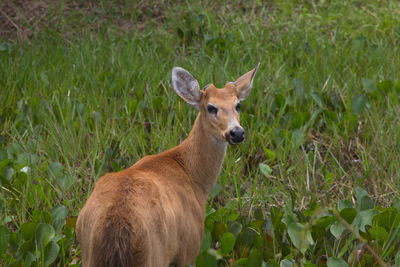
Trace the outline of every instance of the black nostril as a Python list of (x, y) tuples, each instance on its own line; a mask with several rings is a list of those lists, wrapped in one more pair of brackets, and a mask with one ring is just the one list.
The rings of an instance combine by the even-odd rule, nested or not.
[(231, 138), (235, 140), (235, 139), (238, 140), (242, 140), (244, 135), (244, 130), (242, 128), (238, 127), (234, 127), (229, 133), (230, 133)]

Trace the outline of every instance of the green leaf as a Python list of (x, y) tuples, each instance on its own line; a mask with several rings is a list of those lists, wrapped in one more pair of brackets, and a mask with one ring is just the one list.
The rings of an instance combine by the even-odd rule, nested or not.
[(51, 162), (48, 167), (48, 171), (49, 177), (53, 179), (57, 179), (63, 175), (63, 168), (61, 164), (62, 163), (56, 162)]
[(266, 164), (262, 163), (260, 163), (259, 166), (261, 172), (264, 176), (269, 177), (270, 177), (272, 173), (272, 169)]
[(360, 94), (362, 95), (358, 95), (352, 99), (351, 106), (351, 110), (353, 113), (358, 115), (359, 114), (364, 111), (365, 108), (367, 103), (368, 98), (367, 97), (365, 94)]
[(346, 200), (341, 200), (340, 202), (339, 200), (338, 207), (339, 212), (340, 212), (344, 209), (349, 208), (353, 208), (353, 204), (350, 201)]
[(246, 227), (242, 232), (238, 240), (236, 241), (249, 247), (250, 247), (253, 245), (255, 237), (257, 234), (256, 230), (250, 227)]
[(39, 248), (43, 248), (44, 247), (54, 238), (55, 234), (54, 228), (50, 225), (48, 224), (42, 223), (37, 226), (35, 237), (36, 239), (36, 243)]
[(370, 80), (366, 78), (363, 78), (362, 81), (364, 91), (368, 93), (371, 93), (377, 90), (377, 88), (374, 83)]
[(386, 232), (385, 228), (375, 225), (368, 230), (368, 231), (370, 234), (372, 239), (374, 240), (378, 240), (385, 241), (387, 239), (388, 235), (387, 230)]
[(357, 200), (361, 200), (363, 197), (368, 196), (368, 192), (362, 188), (358, 186), (355, 186), (354, 190), (355, 190)]
[(362, 188), (358, 186), (356, 186), (355, 189), (357, 201), (357, 205), (359, 210), (363, 210), (370, 209), (374, 208), (374, 203), (372, 199), (370, 198), (369, 197), (367, 191)]
[(37, 258), (33, 253), (29, 252), (28, 251), (25, 257), (24, 263), (24, 267), (28, 267), (32, 265), (32, 263), (36, 261), (37, 259)]
[(344, 260), (340, 258), (339, 260), (339, 258), (329, 257), (327, 262), (327, 266), (330, 267), (348, 267), (348, 265)]
[(3, 169), (3, 175), (9, 182), (15, 174), (15, 170), (11, 167), (9, 166), (5, 166)]
[(65, 175), (58, 178), (56, 181), (59, 186), (61, 190), (65, 191), (69, 189), (75, 182), (76, 179), (75, 178), (73, 175)]
[(222, 187), (217, 181), (211, 190), (210, 195), (209, 193), (210, 198), (213, 198), (217, 196), (222, 189)]
[(2, 225), (1, 227), (0, 225), (0, 256), (5, 252), (8, 246), (8, 245), (10, 238), (10, 234), (8, 228), (6, 226)]
[(352, 223), (354, 219), (357, 215), (357, 211), (353, 208), (346, 208), (340, 211), (340, 216), (350, 224)]
[(100, 112), (98, 111), (94, 111), (92, 114), (92, 118), (95, 123), (98, 124), (101, 122), (102, 118), (102, 116)]
[(209, 232), (206, 228), (205, 230), (202, 241), (200, 248), (200, 252), (206, 251), (206, 250), (210, 248), (212, 241), (212, 237), (210, 231)]
[(234, 235), (230, 232), (225, 232), (222, 237), (220, 241), (221, 248), (220, 249), (221, 253), (223, 254), (227, 254), (233, 250), (235, 243), (235, 239)]
[(379, 213), (377, 210), (369, 209), (371, 210), (366, 210), (359, 212), (359, 213), (354, 220), (352, 224), (352, 226), (356, 229), (358, 229), (363, 232), (366, 232), (366, 226), (371, 226), (372, 224), (372, 220), (375, 215)]
[(235, 238), (238, 236), (241, 231), (243, 227), (239, 222), (235, 221), (229, 226), (229, 231), (233, 234)]
[(295, 129), (292, 133), (292, 142), (295, 147), (297, 147), (303, 144), (305, 137), (305, 133), (303, 128), (297, 128), (299, 129)]
[(280, 262), (280, 267), (294, 267), (296, 266), (294, 261), (292, 260), (285, 259)]
[(248, 259), (246, 258), (241, 258), (235, 261), (233, 266), (236, 267), (247, 267), (248, 261)]
[(383, 80), (385, 81), (381, 81), (378, 85), (378, 89), (383, 91), (387, 91), (391, 90), (394, 86), (394, 85), (393, 81), (389, 80)]
[(39, 75), (42, 81), (45, 85), (48, 85), (49, 84), (49, 80), (47, 75), (43, 72), (42, 71)]
[(262, 262), (263, 258), (262, 251), (258, 249), (252, 249), (250, 252), (248, 259), (248, 261), (246, 265), (246, 267), (257, 267), (262, 266)]
[(342, 234), (342, 233), (348, 228), (343, 225), (339, 223), (335, 224), (330, 227), (330, 232), (331, 232), (333, 236), (335, 236), (336, 239), (340, 239), (340, 238)]
[(57, 259), (60, 249), (57, 243), (53, 241), (46, 246), (46, 247), (44, 251), (45, 263), (44, 261), (45, 266), (47, 266), (51, 264)]
[(217, 267), (217, 258), (214, 252), (213, 254), (210, 248), (209, 250), (203, 252), (197, 256), (196, 261), (196, 267)]
[(64, 206), (57, 206), (59, 207), (54, 207), (51, 212), (52, 220), (54, 221), (63, 220), (67, 217), (68, 213), (68, 209)]
[(288, 225), (288, 233), (291, 240), (294, 246), (298, 249), (304, 254), (311, 244), (313, 244), (313, 240), (310, 231), (303, 225), (299, 223), (292, 223)]
[(33, 222), (29, 222), (22, 224), (20, 227), (20, 231), (22, 235), (25, 240), (31, 240), (35, 236), (35, 232), (37, 225), (37, 223)]
[(321, 108), (325, 107), (324, 106), (323, 101), (321, 97), (318, 93), (314, 92), (313, 92), (310, 94), (315, 103)]

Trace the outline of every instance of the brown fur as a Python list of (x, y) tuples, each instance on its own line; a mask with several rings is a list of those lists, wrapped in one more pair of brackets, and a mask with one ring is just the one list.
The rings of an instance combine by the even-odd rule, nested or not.
[[(159, 154), (145, 157), (129, 168), (119, 172), (106, 174), (98, 180), (92, 193), (79, 215), (77, 225), (77, 236), (81, 246), (83, 266), (92, 267), (113, 266), (129, 267), (133, 266), (154, 267), (171, 265), (182, 266), (193, 263), (199, 250), (203, 232), (204, 208), (208, 194), (220, 171), (227, 144), (224, 136), (228, 128), (227, 120), (234, 115), (238, 120), (238, 115), (235, 111), (238, 93), (235, 85), (229, 84), (221, 90), (212, 86), (203, 91), (199, 106), (200, 112), (188, 137), (178, 146)], [(205, 108), (210, 101), (221, 109), (217, 118), (211, 119)]]

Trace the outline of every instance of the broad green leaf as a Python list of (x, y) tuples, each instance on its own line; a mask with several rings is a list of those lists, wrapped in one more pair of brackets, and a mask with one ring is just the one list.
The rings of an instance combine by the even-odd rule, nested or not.
[(285, 259), (280, 262), (280, 267), (294, 267), (296, 266), (294, 261), (292, 260)]
[(357, 201), (357, 205), (359, 210), (362, 210), (371, 209), (374, 207), (374, 203), (372, 199), (370, 198), (369, 197), (367, 191), (362, 188), (358, 186), (356, 186), (355, 189)]
[(288, 233), (291, 240), (294, 246), (298, 249), (304, 254), (311, 244), (313, 244), (313, 240), (310, 231), (303, 225), (299, 223), (292, 223), (288, 225)]
[(329, 257), (327, 262), (327, 266), (330, 267), (348, 267), (348, 264), (342, 259), (331, 257)]
[(247, 267), (248, 261), (248, 259), (246, 258), (241, 258), (235, 261), (233, 266), (236, 267)]
[(357, 215), (357, 211), (353, 208), (346, 208), (340, 211), (340, 216), (350, 224), (352, 223), (354, 219)]
[(222, 189), (222, 187), (217, 181), (211, 190), (210, 195), (209, 193), (210, 198), (213, 198), (217, 196)]
[(68, 214), (68, 209), (64, 206), (57, 206), (59, 207), (54, 207), (51, 212), (52, 218), (53, 221), (62, 220), (66, 218)]
[(28, 267), (32, 265), (33, 262), (37, 261), (37, 260), (36, 256), (32, 253), (31, 252), (27, 252), (25, 258), (24, 263), (24, 267)]
[(355, 190), (357, 200), (361, 200), (363, 197), (368, 196), (368, 192), (364, 189), (358, 186), (355, 186), (354, 190)]
[(36, 164), (38, 161), (39, 160), (37, 155), (35, 154), (25, 152), (20, 154), (17, 157), (16, 163), (18, 164), (31, 166), (36, 165)]
[(346, 200), (341, 200), (340, 202), (339, 200), (338, 207), (339, 212), (340, 212), (344, 209), (349, 208), (353, 208), (353, 204), (350, 201)]
[(0, 256), (5, 252), (8, 246), (9, 241), (10, 237), (10, 234), (8, 228), (6, 226), (2, 225), (1, 227), (0, 225)]
[(368, 230), (369, 234), (370, 232), (371, 237), (373, 240), (384, 241), (387, 239), (388, 235), (387, 230), (386, 232), (385, 228), (375, 225)]
[(371, 226), (372, 224), (372, 220), (375, 215), (379, 213), (377, 210), (369, 209), (371, 210), (366, 210), (359, 212), (359, 213), (354, 220), (352, 224), (352, 225), (355, 229), (359, 229), (361, 231), (366, 232), (366, 226)]
[(267, 164), (261, 163), (259, 165), (260, 170), (263, 175), (267, 177), (271, 176), (272, 172), (272, 170)]
[(367, 96), (363, 94), (359, 95), (358, 95), (353, 98), (351, 104), (351, 110), (353, 113), (358, 115), (359, 114), (364, 111), (365, 108), (368, 100)]
[(400, 212), (396, 209), (392, 207), (374, 216), (372, 225), (377, 225), (386, 229), (387, 232), (391, 231), (392, 227), (397, 226), (397, 224), (400, 224)]
[[(0, 175), (3, 171), (3, 168), (12, 162), (11, 161), (10, 159), (9, 159), (5, 158), (1, 160), (0, 163)], [(2, 150), (0, 150), (0, 152), (4, 152), (2, 153), (6, 154), (6, 152)], [(6, 155), (5, 156), (6, 158)]]
[(220, 249), (222, 254), (227, 254), (233, 250), (235, 243), (235, 239), (234, 235), (230, 232), (225, 232), (222, 237), (220, 241)]
[(257, 267), (261, 266), (263, 258), (263, 256), (261, 250), (257, 249), (252, 249), (250, 252), (248, 259), (248, 261), (246, 265), (246, 267)]
[(297, 128), (299, 129), (295, 129), (292, 133), (292, 142), (295, 147), (297, 147), (303, 144), (305, 137), (305, 133), (303, 128)]
[(235, 221), (229, 226), (229, 231), (233, 234), (235, 238), (238, 236), (241, 231), (243, 227), (239, 222)]
[(339, 223), (335, 224), (333, 224), (330, 228), (330, 232), (331, 232), (333, 236), (335, 236), (336, 239), (340, 239), (340, 238), (342, 234), (347, 228), (343, 225)]
[(74, 184), (76, 179), (75, 178), (73, 175), (71, 175), (67, 174), (69, 175), (64, 175), (56, 179), (56, 181), (62, 191), (66, 191), (67, 190)]
[(31, 240), (35, 236), (35, 232), (37, 225), (37, 223), (33, 222), (29, 222), (22, 224), (20, 227), (20, 232), (21, 232), (24, 239), (27, 240)]
[(63, 175), (63, 168), (61, 164), (62, 163), (56, 162), (51, 162), (48, 167), (48, 171), (49, 177), (53, 179), (57, 179)]
[(206, 250), (210, 248), (212, 241), (212, 237), (210, 231), (209, 232), (206, 228), (205, 230), (202, 241), (200, 248), (200, 252), (206, 251)]
[(46, 247), (44, 251), (45, 263), (44, 261), (45, 266), (47, 266), (51, 264), (57, 259), (60, 249), (57, 243), (53, 241), (46, 246)]
[(214, 231), (213, 229), (212, 235), (214, 239), (220, 239), (220, 238), (228, 229), (227, 230), (227, 225), (224, 223), (219, 222), (215, 222), (214, 227)]
[(242, 244), (246, 245), (246, 246), (250, 247), (253, 245), (255, 237), (257, 234), (256, 230), (250, 227), (246, 227), (242, 232), (239, 239), (238, 238), (237, 243), (238, 241)]
[(366, 78), (363, 78), (362, 81), (364, 91), (368, 93), (371, 93), (377, 90), (377, 88), (374, 83), (370, 80)]
[(217, 267), (217, 260), (218, 260), (215, 254), (216, 253), (211, 253), (211, 249), (208, 250), (203, 252), (197, 256), (196, 261), (196, 267)]
[(314, 92), (313, 92), (310, 94), (313, 99), (317, 105), (321, 108), (325, 107), (324, 106), (323, 101), (321, 97), (318, 93)]
[(43, 248), (44, 247), (54, 238), (55, 234), (54, 228), (50, 225), (48, 224), (42, 223), (37, 226), (36, 233), (35, 238), (36, 236), (36, 243), (39, 248)]
[(10, 181), (14, 175), (15, 174), (15, 170), (11, 167), (9, 166), (5, 166), (3, 169), (3, 175), (6, 179)]

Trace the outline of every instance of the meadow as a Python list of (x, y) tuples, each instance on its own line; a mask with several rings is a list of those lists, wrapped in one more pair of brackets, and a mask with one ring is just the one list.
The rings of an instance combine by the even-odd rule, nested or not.
[(80, 251), (74, 232), (76, 217), (92, 190), (96, 180), (105, 173), (127, 168), (145, 155), (158, 153), (176, 145), (187, 136), (197, 112), (178, 97), (171, 87), (170, 74), (173, 66), (181, 66), (195, 75), (201, 87), (213, 82), (219, 88), (261, 63), (251, 96), (242, 103), (241, 122), (246, 131), (246, 141), (239, 146), (229, 146), (220, 176), (209, 197), (203, 244), (196, 262), (197, 267), (238, 266), (400, 266), (400, 2), (387, 0), (253, 1), (75, 1), (37, 1), (39, 5), (2, 4), (1, 22), (6, 21), (15, 28), (0, 37), (0, 266), (80, 266)]

